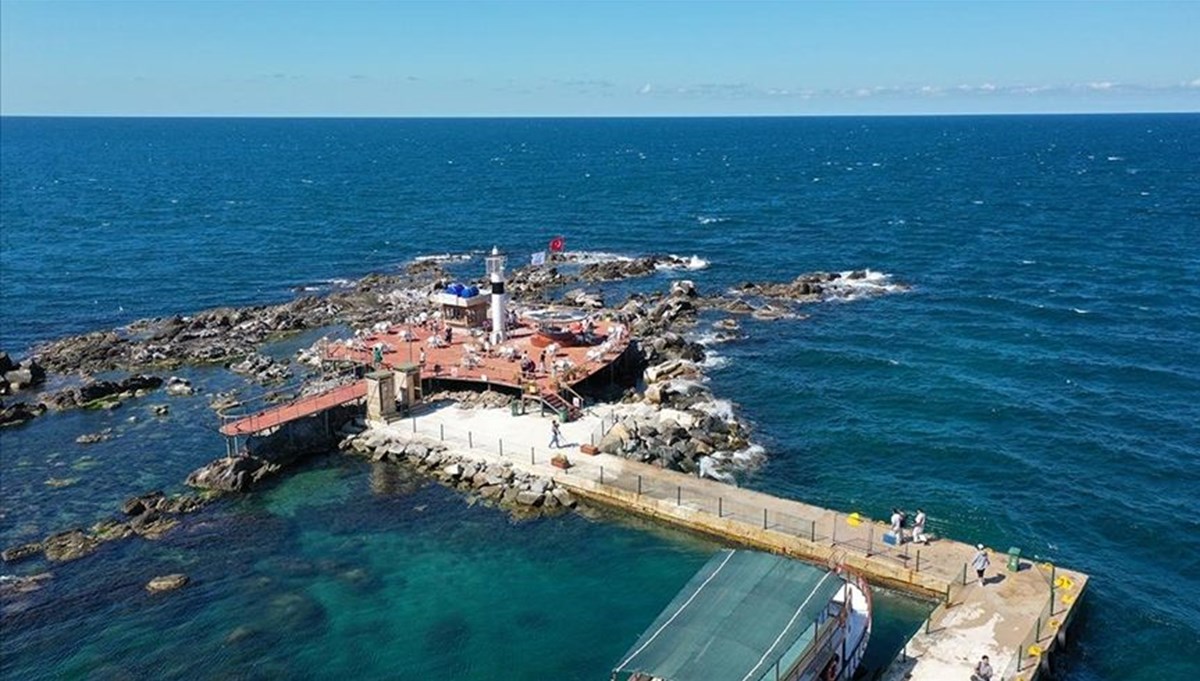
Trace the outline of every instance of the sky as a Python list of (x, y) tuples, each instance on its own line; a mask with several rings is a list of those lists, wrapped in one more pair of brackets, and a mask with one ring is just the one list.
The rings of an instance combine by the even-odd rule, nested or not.
[(659, 116), (1200, 111), (1200, 1), (943, 2), (683, 2), (371, 2), (299, 0), (109, 1), (0, 0), (0, 115), (255, 116)]

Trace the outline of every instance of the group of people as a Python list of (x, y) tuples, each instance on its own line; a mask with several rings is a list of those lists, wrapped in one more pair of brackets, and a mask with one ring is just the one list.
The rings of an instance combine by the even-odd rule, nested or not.
[[(913, 524), (909, 538), (915, 543), (929, 544), (930, 536), (926, 533), (926, 525), (927, 517), (923, 509), (918, 508), (913, 520)], [(908, 513), (898, 508), (894, 508), (890, 519), (891, 531), (897, 539), (897, 543), (901, 544), (905, 541), (908, 522)]]

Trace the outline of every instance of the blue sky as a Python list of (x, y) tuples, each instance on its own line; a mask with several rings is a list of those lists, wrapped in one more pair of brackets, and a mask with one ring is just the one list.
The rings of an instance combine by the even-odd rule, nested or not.
[(476, 3), (235, 1), (181, 2), (81, 2), (0, 0), (0, 110), (3, 114), (355, 116), (704, 115), (1159, 111), (1200, 111), (1200, 2), (706, 2), (480, 2)]

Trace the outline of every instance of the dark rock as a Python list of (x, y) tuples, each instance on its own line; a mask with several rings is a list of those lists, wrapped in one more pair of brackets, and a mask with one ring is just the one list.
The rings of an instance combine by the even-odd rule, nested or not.
[(0, 427), (7, 426), (18, 425), (37, 417), (46, 412), (46, 406), (42, 404), (28, 404), (24, 402), (18, 402), (0, 407)]
[(0, 552), (0, 560), (7, 562), (16, 562), (30, 557), (43, 551), (43, 545), (39, 542), (34, 542), (12, 547)]

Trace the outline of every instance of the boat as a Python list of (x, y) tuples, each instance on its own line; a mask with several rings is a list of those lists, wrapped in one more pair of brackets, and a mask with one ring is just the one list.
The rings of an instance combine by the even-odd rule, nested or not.
[(712, 557), (671, 601), (612, 669), (612, 681), (849, 681), (859, 668), (870, 638), (872, 600), (868, 584), (860, 575), (841, 566), (825, 569), (776, 555), (746, 550), (723, 550)]

